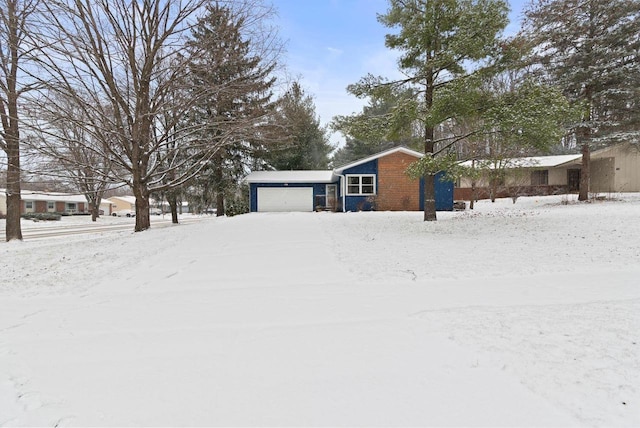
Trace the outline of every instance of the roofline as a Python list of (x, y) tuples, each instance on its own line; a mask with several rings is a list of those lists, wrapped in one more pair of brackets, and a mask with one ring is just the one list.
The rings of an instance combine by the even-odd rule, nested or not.
[[(572, 163), (581, 158), (582, 155), (578, 154), (571, 154), (567, 155), (559, 155), (537, 156), (521, 157), (509, 158), (503, 159), (509, 161), (525, 161), (534, 159), (545, 158), (549, 158), (559, 156), (573, 156), (573, 158), (562, 162), (547, 165), (529, 164), (523, 164), (508, 165), (507, 167), (508, 169), (521, 168), (534, 168), (553, 167), (557, 167), (566, 165)], [(491, 159), (482, 158), (474, 160), (481, 162), (485, 161), (489, 162), (493, 161)], [(457, 163), (462, 164), (472, 161), (474, 159), (468, 159)]]
[(424, 154), (413, 150), (408, 148), (404, 146), (398, 146), (375, 154), (363, 159), (342, 166), (334, 169), (337, 172), (341, 172), (345, 170), (371, 161), (395, 152), (401, 152), (413, 156), (417, 158), (423, 158)]
[[(282, 182), (293, 183), (316, 183), (320, 184), (327, 183), (332, 183), (338, 178), (333, 170), (301, 170), (285, 171), (275, 170), (273, 171), (254, 171), (247, 175), (244, 180), (248, 183), (278, 183)], [(252, 179), (251, 175), (255, 173), (261, 173), (263, 172), (272, 173), (270, 172), (279, 173), (288, 173), (292, 172), (297, 173), (321, 173), (331, 174), (331, 177), (328, 179), (309, 179), (304, 177), (300, 178), (296, 178), (287, 180), (280, 180), (272, 181), (272, 179), (268, 179), (266, 182), (265, 179)]]
[(575, 158), (565, 162), (553, 165), (553, 167), (556, 167), (566, 165), (574, 162), (582, 158), (582, 156), (583, 155), (579, 154), (575, 156), (577, 157)]

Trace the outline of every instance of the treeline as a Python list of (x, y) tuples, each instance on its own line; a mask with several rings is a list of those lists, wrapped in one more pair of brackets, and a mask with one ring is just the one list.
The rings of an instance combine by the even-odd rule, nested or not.
[(225, 214), (225, 200), (233, 201), (238, 193), (238, 179), (252, 168), (326, 168), (330, 147), (325, 129), (320, 126), (311, 97), (306, 94), (298, 82), (288, 80), (281, 60), (284, 48), (272, 23), (273, 10), (260, 0), (211, 1), (203, 0), (153, 0), (147, 1), (111, 0), (79, 1), (1, 0), (0, 5), (0, 115), (3, 119), (0, 146), (6, 155), (7, 240), (22, 238), (20, 227), (20, 183), (48, 180), (85, 194), (96, 218), (104, 193), (118, 186), (127, 186), (136, 198), (136, 232), (149, 228), (149, 198), (161, 197), (169, 201), (176, 222), (178, 200), (188, 200), (195, 209), (217, 205), (218, 213)]

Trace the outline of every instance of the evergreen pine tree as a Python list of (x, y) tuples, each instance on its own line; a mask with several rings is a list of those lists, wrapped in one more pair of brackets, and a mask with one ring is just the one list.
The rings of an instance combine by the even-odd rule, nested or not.
[(270, 165), (277, 170), (320, 170), (327, 169), (329, 164), (329, 155), (333, 148), (328, 141), (327, 131), (325, 127), (321, 126), (320, 121), (316, 114), (313, 98), (306, 94), (300, 83), (295, 81), (280, 99), (278, 110), (274, 118), (275, 123), (282, 129), (283, 139), (280, 143), (270, 147), (268, 156)]
[(207, 10), (194, 29), (190, 43), (190, 48), (201, 53), (193, 56), (199, 60), (190, 63), (189, 70), (193, 91), (199, 91), (203, 88), (217, 88), (212, 94), (194, 108), (189, 121), (199, 125), (198, 138), (210, 140), (212, 145), (224, 141), (212, 158), (208, 159), (199, 176), (191, 184), (192, 193), (196, 193), (209, 200), (215, 194), (217, 215), (225, 215), (225, 196), (233, 194), (240, 177), (245, 173), (245, 163), (249, 162), (255, 147), (263, 143), (261, 139), (274, 108), (271, 91), (276, 79), (271, 74), (277, 64), (262, 57), (252, 49), (252, 40), (243, 35), (246, 16), (218, 3), (207, 6)]

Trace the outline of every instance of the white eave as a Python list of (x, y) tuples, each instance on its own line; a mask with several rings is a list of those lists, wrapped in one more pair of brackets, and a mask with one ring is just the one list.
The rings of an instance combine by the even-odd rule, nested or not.
[(81, 194), (73, 194), (57, 192), (40, 192), (25, 190), (21, 190), (21, 199), (28, 201), (48, 201), (81, 202), (86, 202), (86, 197)]
[(246, 178), (247, 183), (332, 183), (337, 181), (338, 177), (330, 170), (298, 170), (294, 171), (257, 171), (250, 173)]
[[(575, 155), (567, 155), (545, 156), (529, 157), (505, 159), (499, 162), (504, 168), (547, 168), (558, 167), (581, 159), (581, 154)], [(495, 165), (492, 161), (480, 159), (475, 162), (479, 166), (488, 163), (490, 168), (493, 168)], [(460, 164), (467, 167), (472, 167), (472, 160), (468, 160)]]

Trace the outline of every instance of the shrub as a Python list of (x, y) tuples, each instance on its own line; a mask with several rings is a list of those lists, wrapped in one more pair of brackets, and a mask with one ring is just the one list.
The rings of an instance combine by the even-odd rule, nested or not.
[(26, 213), (21, 215), (21, 217), (26, 219), (39, 221), (37, 220), (50, 221), (55, 221), (60, 220), (61, 216), (59, 213)]
[(247, 184), (243, 185), (240, 185), (234, 195), (225, 201), (225, 215), (229, 217), (236, 216), (234, 215), (244, 214), (249, 212), (249, 190)]

